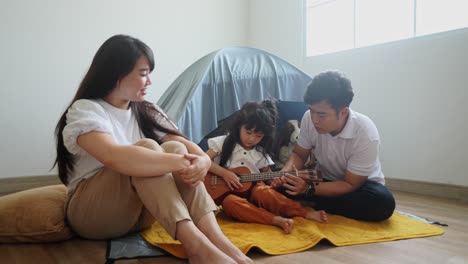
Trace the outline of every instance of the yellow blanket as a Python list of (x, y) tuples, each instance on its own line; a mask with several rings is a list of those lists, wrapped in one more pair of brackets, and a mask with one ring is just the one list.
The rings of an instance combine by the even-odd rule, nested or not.
[[(298, 252), (311, 248), (324, 238), (336, 246), (340, 246), (369, 243), (438, 235), (444, 234), (443, 229), (408, 217), (395, 212), (390, 219), (377, 223), (358, 221), (335, 215), (328, 215), (329, 223), (322, 224), (299, 217), (294, 218), (294, 224), (292, 234), (285, 235), (279, 227), (250, 223), (243, 223), (232, 220), (220, 213), (217, 218), (222, 230), (231, 241), (246, 254), (252, 247), (257, 247), (267, 254), (276, 255)], [(155, 223), (152, 227), (142, 232), (142, 236), (150, 243), (165, 250), (176, 257), (183, 258), (187, 257), (179, 241), (173, 240), (159, 224)]]

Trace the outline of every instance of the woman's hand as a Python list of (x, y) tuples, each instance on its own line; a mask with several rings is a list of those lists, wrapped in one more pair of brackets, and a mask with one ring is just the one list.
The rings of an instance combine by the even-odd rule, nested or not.
[(231, 171), (227, 171), (225, 175), (223, 175), (223, 178), (230, 190), (232, 190), (240, 188), (243, 186), (241, 182), (240, 184), (240, 179), (235, 173)]
[(185, 183), (193, 187), (197, 186), (201, 181), (204, 181), (206, 175), (211, 165), (211, 160), (208, 156), (204, 155), (197, 155), (188, 153), (184, 155), (184, 158), (190, 161), (190, 165), (186, 168), (179, 171), (178, 172), (180, 176)]

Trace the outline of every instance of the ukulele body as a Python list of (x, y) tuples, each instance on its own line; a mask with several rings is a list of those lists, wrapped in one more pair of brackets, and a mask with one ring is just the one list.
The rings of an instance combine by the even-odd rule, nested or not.
[[(208, 173), (205, 178), (204, 182), (206, 189), (217, 205), (220, 205), (226, 196), (230, 194), (234, 194), (240, 197), (247, 198), (249, 195), (255, 183), (256, 182), (241, 182), (243, 187), (231, 191), (227, 184), (221, 176), (218, 176), (211, 173)], [(238, 175), (243, 174), (249, 174), (252, 172), (246, 167), (238, 167), (233, 169), (229, 169), (233, 172)]]

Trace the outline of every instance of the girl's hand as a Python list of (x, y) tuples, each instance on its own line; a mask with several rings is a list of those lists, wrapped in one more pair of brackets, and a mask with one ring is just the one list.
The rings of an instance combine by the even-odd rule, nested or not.
[(282, 186), (284, 182), (282, 181), (282, 177), (276, 177), (272, 179), (270, 185), (272, 188), (276, 189)]
[(240, 179), (234, 172), (230, 171), (228, 171), (223, 177), (224, 180), (227, 184), (231, 191), (235, 189), (241, 188), (243, 186), (241, 182), (240, 184)]
[(186, 168), (179, 171), (178, 173), (185, 183), (189, 185), (194, 187), (198, 185), (202, 181), (204, 181), (206, 175), (211, 165), (211, 159), (207, 156), (202, 156), (188, 153), (184, 155), (184, 158), (190, 161), (190, 165)]

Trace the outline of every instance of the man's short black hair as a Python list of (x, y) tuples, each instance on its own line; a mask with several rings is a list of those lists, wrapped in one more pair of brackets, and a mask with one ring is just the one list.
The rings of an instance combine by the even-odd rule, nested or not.
[(306, 91), (304, 95), (304, 102), (308, 105), (312, 105), (320, 102), (324, 100), (332, 106), (337, 112), (344, 108), (349, 106), (352, 101), (354, 95), (351, 84), (350, 80), (342, 73), (338, 71), (325, 71), (315, 76), (312, 80), (308, 85)]

